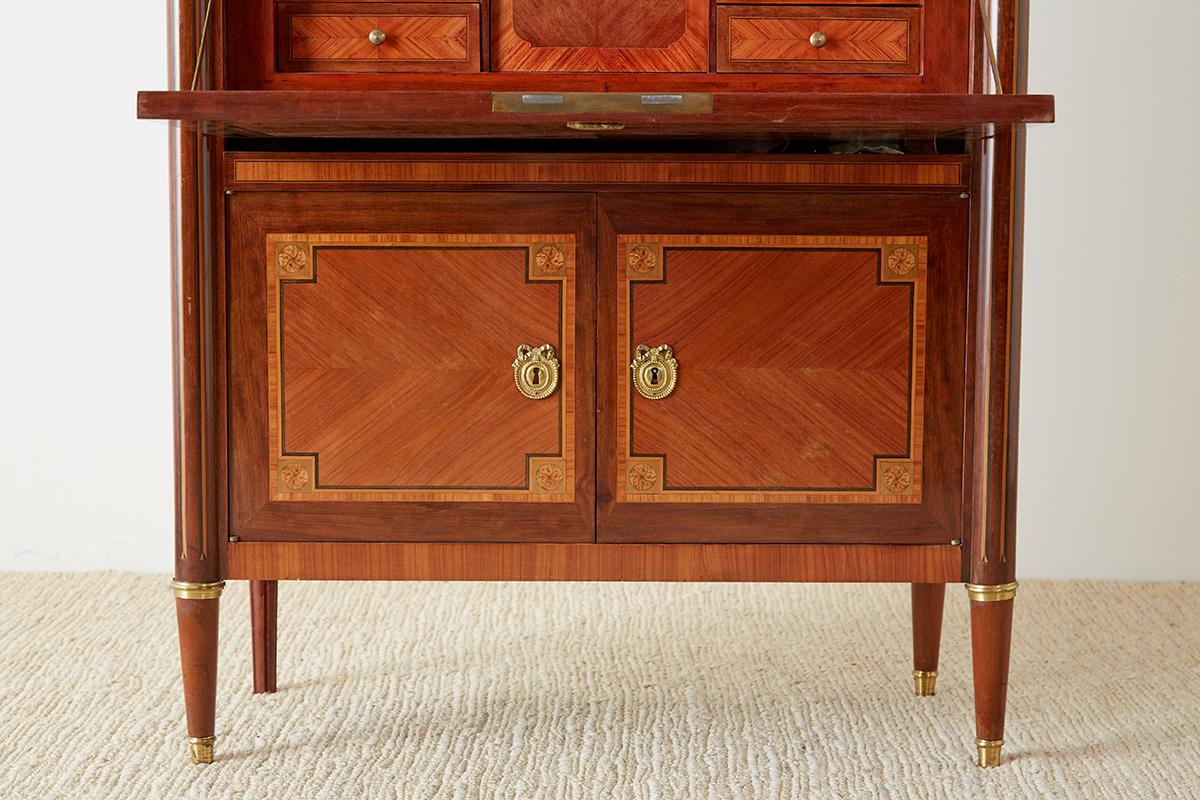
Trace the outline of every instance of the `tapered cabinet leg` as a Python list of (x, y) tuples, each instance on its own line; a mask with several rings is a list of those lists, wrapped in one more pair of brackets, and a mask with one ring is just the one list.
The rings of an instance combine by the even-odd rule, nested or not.
[(277, 581), (250, 581), (250, 600), (252, 624), (254, 687), (254, 693), (274, 693), (277, 689), (276, 677), (277, 593), (278, 585)]
[(968, 584), (967, 589), (970, 599), (973, 667), (976, 719), (976, 740), (979, 767), (995, 767), (1001, 763), (1001, 750), (1003, 745), (1014, 599), (1017, 586), (1014, 582), (992, 586)]
[(212, 763), (214, 753), (219, 599), (225, 582), (193, 583), (176, 581), (173, 585), (176, 606), (189, 744), (193, 763)]
[(919, 696), (931, 696), (935, 695), (946, 584), (912, 584), (913, 673), (915, 694)]

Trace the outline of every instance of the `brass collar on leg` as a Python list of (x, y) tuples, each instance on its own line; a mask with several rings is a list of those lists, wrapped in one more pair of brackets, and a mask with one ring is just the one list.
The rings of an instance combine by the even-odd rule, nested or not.
[(991, 740), (977, 739), (977, 763), (979, 767), (986, 768), (999, 766), (1001, 762), (1001, 751), (1005, 740)]
[(172, 581), (172, 589), (176, 599), (195, 600), (213, 600), (219, 598), (225, 586), (225, 581), (198, 583), (179, 581)]
[(996, 585), (981, 585), (969, 583), (965, 585), (971, 601), (978, 602), (995, 602), (1012, 600), (1015, 596), (1019, 584), (1015, 582)]
[(936, 692), (936, 681), (938, 673), (936, 670), (928, 671), (918, 670), (914, 670), (913, 673), (915, 693), (918, 697), (934, 696)]
[(214, 758), (214, 748), (215, 736), (207, 736), (205, 737), (188, 737), (189, 745), (193, 764), (209, 764), (213, 762)]

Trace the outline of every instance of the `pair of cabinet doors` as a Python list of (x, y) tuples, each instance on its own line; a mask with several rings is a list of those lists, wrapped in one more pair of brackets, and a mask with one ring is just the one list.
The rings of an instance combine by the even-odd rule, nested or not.
[(228, 531), (245, 541), (838, 542), (944, 544), (961, 536), (967, 273), (966, 201), (956, 193), (578, 192), (239, 192), (228, 200)]

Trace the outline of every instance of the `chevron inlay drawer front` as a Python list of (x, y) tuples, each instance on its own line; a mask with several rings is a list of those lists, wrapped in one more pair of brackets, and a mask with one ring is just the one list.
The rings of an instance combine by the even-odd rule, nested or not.
[(916, 74), (920, 72), (920, 8), (800, 6), (749, 6), (725, 5), (718, 8), (718, 70), (724, 72), (807, 72), (811, 73)]
[(278, 7), (278, 69), (284, 72), (475, 72), (480, 70), (479, 9), (477, 4), (453, 2), (449, 3), (281, 3)]

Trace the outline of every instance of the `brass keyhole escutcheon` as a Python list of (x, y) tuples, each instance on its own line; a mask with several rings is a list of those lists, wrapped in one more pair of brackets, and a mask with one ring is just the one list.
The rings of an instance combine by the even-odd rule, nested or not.
[(673, 355), (673, 350), (670, 345), (663, 344), (656, 348), (652, 348), (646, 345), (637, 345), (635, 358), (631, 364), (633, 383), (636, 391), (644, 397), (651, 400), (660, 400), (670, 395), (676, 386), (678, 374), (678, 364)]
[(523, 344), (517, 347), (517, 357), (513, 364), (515, 384), (522, 395), (530, 399), (542, 399), (554, 393), (559, 381), (560, 363), (556, 356), (554, 347), (548, 343), (536, 348)]

